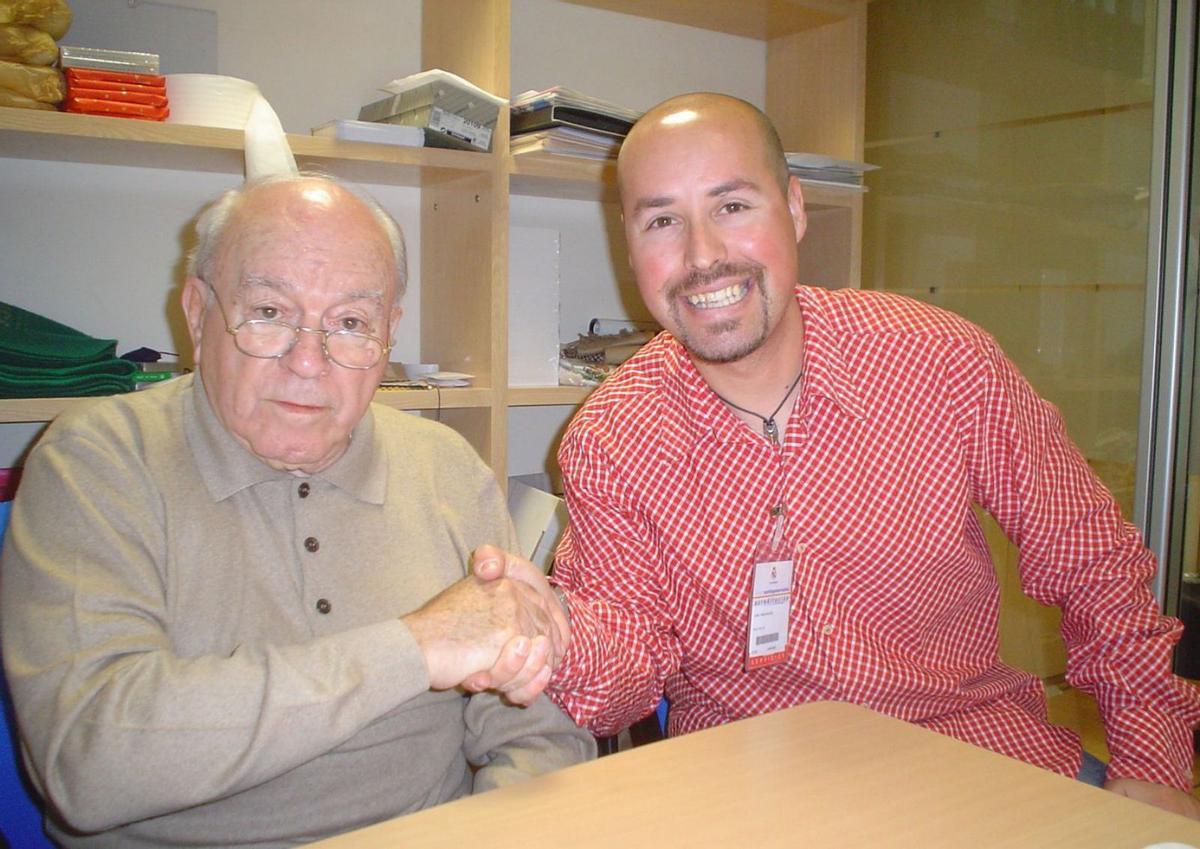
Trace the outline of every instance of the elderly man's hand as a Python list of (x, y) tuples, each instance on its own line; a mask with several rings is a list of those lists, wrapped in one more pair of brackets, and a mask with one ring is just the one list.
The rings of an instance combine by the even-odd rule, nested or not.
[(527, 654), (518, 651), (522, 647), (512, 640), (491, 668), (468, 677), (462, 684), (466, 689), (476, 692), (491, 689), (501, 692), (514, 704), (528, 705), (533, 702), (549, 682), (552, 669), (559, 663), (569, 643), (570, 633), (567, 613), (540, 570), (530, 562), (491, 546), (479, 548), (473, 558), (473, 570), (476, 576), (488, 580), (515, 579), (538, 593), (545, 612), (556, 625), (549, 641), (536, 641)]
[(1107, 790), (1190, 818), (1200, 820), (1200, 801), (1190, 794), (1175, 788), (1134, 779), (1119, 778), (1109, 780), (1104, 784)]
[(496, 668), (499, 661), (507, 669), (520, 660), (521, 667), (532, 666), (535, 676), (539, 667), (546, 666), (552, 644), (563, 639), (553, 616), (548, 612), (545, 600), (538, 591), (521, 581), (501, 576), (488, 580), (473, 574), (447, 588), (417, 610), (403, 617), (425, 655), (432, 689), (446, 689), (457, 686), (473, 673)]

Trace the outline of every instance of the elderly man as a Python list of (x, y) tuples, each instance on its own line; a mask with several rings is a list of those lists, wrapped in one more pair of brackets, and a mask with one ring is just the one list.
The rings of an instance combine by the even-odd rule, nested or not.
[[(1200, 804), (1191, 795), (1192, 729), (1200, 718), (1200, 695), (1169, 671), (1180, 623), (1160, 615), (1147, 586), (1155, 560), (1066, 434), (1056, 410), (1040, 398), (986, 333), (955, 315), (888, 293), (799, 287), (796, 250), (807, 224), (800, 185), (788, 173), (777, 134), (759, 110), (731, 97), (698, 93), (669, 100), (644, 114), (621, 148), (618, 177), (626, 241), (642, 299), (665, 330), (593, 394), (568, 429), (559, 452), (571, 522), (554, 567), (572, 613), (573, 640), (548, 690), (573, 716), (599, 734), (609, 734), (651, 711), (664, 692), (671, 701), (671, 733), (682, 733), (815, 699), (852, 701), (949, 735), (1192, 817), (1200, 817)], [(1002, 663), (998, 655), (998, 583), (973, 505), (989, 510), (1020, 549), (1023, 587), (1035, 600), (1062, 607), (1069, 682), (1096, 696), (1113, 760), (1107, 767), (1083, 753), (1074, 733), (1049, 723), (1041, 681)]]
[(325, 178), (286, 177), (231, 191), (204, 213), (182, 298), (199, 372), (151, 391), (99, 402), (56, 420), (28, 459), (2, 559), (2, 634), (5, 664), (31, 777), (49, 801), (48, 831), (63, 846), (284, 846), (319, 838), (584, 760), (594, 753), (594, 741), (543, 697), (526, 710), (506, 704), (495, 694), (467, 696), (457, 688), (467, 674), (496, 666), (523, 681), (545, 682), (550, 651), (565, 644), (557, 603), (516, 581), (464, 577), (471, 551), (483, 543), (514, 539), (495, 478), (463, 439), (438, 424), (370, 404), (398, 321), (405, 278), (403, 237), (386, 212)]

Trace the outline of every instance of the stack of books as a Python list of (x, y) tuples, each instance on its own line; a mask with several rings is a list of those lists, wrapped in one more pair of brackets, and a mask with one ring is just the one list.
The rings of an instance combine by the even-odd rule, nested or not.
[(89, 114), (157, 121), (164, 121), (169, 115), (165, 78), (159, 74), (159, 56), (154, 54), (80, 47), (70, 47), (63, 45), (60, 61), (66, 77), (67, 89), (64, 107), (66, 111)]
[(565, 87), (554, 87), (541, 91), (528, 91), (514, 99), (511, 109), (510, 134), (510, 149), (513, 154), (543, 152), (597, 159), (615, 158), (621, 143), (641, 113)]
[(858, 191), (866, 191), (863, 181), (863, 174), (867, 171), (877, 169), (878, 166), (843, 160), (821, 155), (804, 153), (787, 153), (786, 157), (790, 173), (805, 182), (814, 183), (852, 189)]

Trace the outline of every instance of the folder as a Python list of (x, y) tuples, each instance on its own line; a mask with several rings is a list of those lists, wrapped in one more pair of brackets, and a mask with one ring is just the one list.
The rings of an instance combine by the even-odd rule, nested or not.
[(558, 126), (565, 126), (584, 129), (622, 138), (627, 135), (633, 125), (632, 121), (601, 114), (587, 109), (557, 104), (549, 104), (532, 109), (512, 114), (510, 125), (510, 134), (514, 135), (548, 129)]

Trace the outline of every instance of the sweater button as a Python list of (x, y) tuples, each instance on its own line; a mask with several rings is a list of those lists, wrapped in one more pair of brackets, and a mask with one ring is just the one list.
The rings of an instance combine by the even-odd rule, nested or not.
[(298, 494), (300, 498), (305, 498), (309, 495), (310, 491), (310, 485), (308, 482), (304, 482), (299, 485), (298, 490)]
[(317, 611), (321, 614), (328, 614), (331, 610), (331, 603), (326, 599), (322, 598), (317, 601), (315, 606)]
[(320, 547), (319, 541), (314, 537), (307, 537), (304, 542), (304, 546), (307, 551), (315, 553)]

